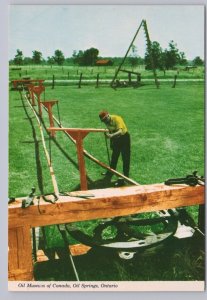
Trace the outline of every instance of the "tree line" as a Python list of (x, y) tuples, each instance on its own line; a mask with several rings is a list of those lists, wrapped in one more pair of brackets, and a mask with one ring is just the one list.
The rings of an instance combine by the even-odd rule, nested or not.
[[(173, 41), (169, 41), (168, 48), (163, 50), (160, 45), (157, 41), (151, 42), (151, 47), (147, 49), (144, 58), (140, 57), (137, 50), (136, 46), (132, 45), (130, 54), (126, 59), (125, 63), (134, 67), (138, 65), (145, 65), (145, 69), (152, 69), (152, 61), (155, 69), (165, 70), (171, 69), (177, 65), (181, 66), (185, 66), (189, 64), (184, 52), (179, 51), (177, 44)], [(69, 65), (90, 66), (94, 66), (97, 60), (103, 58), (99, 54), (99, 50), (93, 47), (84, 51), (82, 50), (74, 50), (72, 56), (67, 58), (64, 55), (62, 51), (58, 49), (54, 51), (54, 55), (45, 59), (40, 51), (34, 50), (32, 53), (32, 57), (24, 57), (23, 52), (19, 49), (16, 50), (16, 54), (14, 59), (10, 60), (9, 64), (20, 65), (25, 65), (34, 64), (38, 65), (42, 64), (53, 65)], [(204, 61), (198, 56), (193, 59), (194, 60), (190, 63), (194, 66), (200, 66), (204, 65)], [(124, 58), (118, 57), (107, 57), (106, 59), (110, 59), (115, 66), (119, 65)]]

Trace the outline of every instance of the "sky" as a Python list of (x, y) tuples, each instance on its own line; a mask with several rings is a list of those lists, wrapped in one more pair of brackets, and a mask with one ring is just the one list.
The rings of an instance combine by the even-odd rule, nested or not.
[[(11, 5), (9, 11), (9, 59), (13, 59), (18, 48), (22, 51), (24, 56), (32, 57), (32, 51), (36, 50), (41, 52), (44, 58), (54, 55), (54, 51), (58, 49), (62, 51), (65, 57), (71, 57), (74, 50), (85, 50), (93, 47), (99, 49), (99, 56), (105, 57), (124, 56), (142, 20), (146, 20), (151, 41), (158, 41), (163, 50), (167, 48), (170, 41), (172, 40), (176, 43), (179, 50), (185, 53), (187, 59), (194, 59), (197, 55), (204, 59), (204, 6), (200, 5)], [(143, 57), (146, 49), (146, 43), (142, 27), (134, 43), (137, 48), (137, 52), (139, 56)]]

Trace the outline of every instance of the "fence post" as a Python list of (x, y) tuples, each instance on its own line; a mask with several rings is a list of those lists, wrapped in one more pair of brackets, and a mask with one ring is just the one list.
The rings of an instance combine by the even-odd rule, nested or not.
[(54, 89), (55, 83), (55, 75), (53, 75), (52, 82), (52, 89)]
[(99, 73), (97, 73), (96, 86), (97, 89), (99, 85)]
[(131, 73), (128, 73), (128, 79), (130, 85), (131, 83)]
[(81, 82), (82, 78), (82, 74), (81, 72), (80, 77), (78, 87), (79, 88), (81, 88)]
[(175, 88), (176, 84), (177, 75), (175, 75), (174, 78), (174, 82), (172, 88)]
[(141, 74), (138, 74), (137, 77), (137, 85), (139, 86), (141, 83)]

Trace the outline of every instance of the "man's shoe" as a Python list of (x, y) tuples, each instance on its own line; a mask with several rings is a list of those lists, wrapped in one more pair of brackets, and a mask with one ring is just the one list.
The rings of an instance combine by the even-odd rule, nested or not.
[(125, 185), (125, 180), (123, 178), (119, 178), (115, 183), (114, 186), (116, 187), (120, 187)]
[(109, 172), (102, 172), (101, 175), (108, 177), (113, 175)]

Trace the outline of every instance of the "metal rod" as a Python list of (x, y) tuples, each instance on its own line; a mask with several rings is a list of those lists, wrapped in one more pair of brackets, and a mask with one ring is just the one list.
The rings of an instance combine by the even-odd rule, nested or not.
[(108, 160), (109, 166), (110, 164), (110, 160), (111, 162), (110, 155), (108, 145), (107, 137), (104, 133), (105, 138), (105, 142), (107, 151)]

